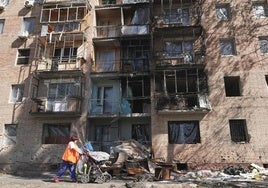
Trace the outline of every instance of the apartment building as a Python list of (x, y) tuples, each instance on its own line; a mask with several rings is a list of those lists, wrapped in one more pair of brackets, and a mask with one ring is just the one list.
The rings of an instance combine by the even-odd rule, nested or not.
[(110, 152), (110, 148), (119, 144), (123, 141), (133, 139), (151, 148), (152, 156), (155, 160), (170, 163), (177, 163), (179, 167), (186, 169), (215, 168), (222, 168), (232, 164), (246, 165), (250, 163), (268, 164), (267, 145), (266, 137), (268, 133), (266, 126), (268, 122), (268, 69), (266, 60), (268, 52), (268, 37), (265, 33), (268, 28), (267, 1), (195, 0), (180, 0), (176, 1), (158, 0), (102, 0), (98, 1), (78, 0), (32, 0), (26, 1), (0, 0), (0, 55), (2, 88), (0, 104), (0, 136), (1, 144), (0, 167), (12, 170), (16, 167), (36, 166), (40, 168), (60, 162), (63, 149), (70, 135), (77, 134), (82, 142), (91, 141), (95, 150)]

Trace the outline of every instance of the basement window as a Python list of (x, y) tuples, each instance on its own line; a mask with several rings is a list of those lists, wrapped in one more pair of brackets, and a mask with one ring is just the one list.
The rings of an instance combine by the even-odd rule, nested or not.
[(242, 119), (232, 119), (234, 120), (229, 120), (229, 122), (231, 138), (232, 141), (237, 143), (238, 142), (249, 142), (249, 138), (246, 124), (246, 120)]
[(22, 84), (14, 84), (13, 86), (12, 84), (12, 89), (10, 99), (9, 101), (12, 103), (17, 103), (22, 102), (24, 90), (24, 85)]
[(266, 36), (264, 37), (259, 37), (259, 41), (260, 51), (263, 55), (264, 54), (268, 53), (268, 37)]
[(17, 128), (17, 124), (5, 124), (5, 129), (3, 143), (5, 146), (14, 145), (15, 145), (17, 141), (16, 139), (17, 133), (16, 134)]
[(169, 144), (192, 144), (201, 143), (200, 139), (200, 135), (199, 122), (197, 121), (172, 121), (168, 122), (168, 136)]
[(268, 6), (267, 8), (267, 3), (257, 2), (258, 3), (254, 3), (252, 7), (252, 10), (255, 18), (264, 18), (268, 17), (268, 12), (267, 10)]
[(229, 20), (231, 16), (230, 15), (230, 5), (228, 4), (224, 4), (220, 5), (217, 5), (216, 8), (216, 15), (218, 20)]
[(30, 53), (30, 49), (18, 49), (17, 65), (19, 65), (28, 64), (29, 62)]
[(229, 77), (224, 77), (225, 91), (227, 97), (240, 96), (241, 96), (240, 85), (240, 77), (238, 76), (231, 76)]
[(43, 130), (42, 143), (45, 144), (67, 144), (69, 140), (70, 136), (70, 124), (44, 124), (43, 126)]
[(235, 55), (236, 53), (234, 41), (233, 39), (221, 39), (220, 42), (220, 54), (225, 56), (230, 55)]

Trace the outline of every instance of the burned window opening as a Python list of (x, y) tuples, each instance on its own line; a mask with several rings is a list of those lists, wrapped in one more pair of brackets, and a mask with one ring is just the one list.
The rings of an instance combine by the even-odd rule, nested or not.
[(151, 139), (150, 136), (151, 135), (150, 132), (150, 128), (149, 124), (132, 124), (132, 139), (136, 140), (137, 141), (142, 144), (147, 145), (148, 145)]
[(229, 120), (230, 132), (231, 136), (231, 140), (234, 142), (249, 142), (249, 137), (247, 129), (246, 120), (242, 119), (232, 119), (234, 120)]
[(122, 44), (122, 54), (123, 54), (121, 59), (122, 61), (122, 66), (123, 72), (142, 71), (149, 71), (149, 56), (150, 44), (149, 40), (145, 39), (141, 39), (143, 40), (137, 40), (123, 41)]
[(225, 90), (227, 98), (228, 97), (237, 96), (241, 96), (240, 85), (240, 77), (238, 76), (232, 76), (228, 77), (224, 77)]
[(130, 113), (149, 113), (150, 111), (150, 77), (125, 77), (127, 78), (123, 78), (121, 82), (122, 86), (122, 94), (123, 98), (122, 102), (125, 106), (125, 108), (122, 108), (123, 112), (127, 112), (127, 111), (126, 107), (130, 107), (127, 109), (130, 110)]
[(202, 69), (186, 69), (184, 70), (170, 70), (166, 71), (166, 70), (162, 71), (155, 76), (155, 88), (157, 101), (156, 105), (156, 109), (159, 110), (169, 109), (172, 110), (182, 110), (203, 108), (211, 109), (208, 101), (207, 92), (207, 80), (206, 75)]

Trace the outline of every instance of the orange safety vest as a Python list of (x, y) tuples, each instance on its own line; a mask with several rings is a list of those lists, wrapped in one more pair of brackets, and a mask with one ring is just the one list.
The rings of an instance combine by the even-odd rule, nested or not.
[(63, 154), (62, 159), (62, 160), (67, 161), (73, 163), (77, 163), (79, 159), (79, 153), (74, 149), (69, 148), (69, 144), (68, 144)]

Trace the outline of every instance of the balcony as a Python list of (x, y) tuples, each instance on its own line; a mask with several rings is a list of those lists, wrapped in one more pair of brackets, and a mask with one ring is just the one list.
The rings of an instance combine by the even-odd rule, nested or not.
[(149, 3), (149, 0), (102, 0), (101, 2), (100, 0), (100, 5), (103, 6), (119, 5), (124, 4), (130, 4), (145, 3)]
[(95, 73), (104, 72), (119, 72), (120, 65), (120, 61), (112, 60), (108, 60), (110, 61), (96, 61), (93, 65), (92, 63), (91, 71)]
[(203, 54), (201, 51), (193, 52), (192, 50), (191, 52), (179, 53), (162, 51), (160, 52), (156, 52), (155, 59), (156, 59), (155, 64), (156, 62), (156, 66), (170, 66), (185, 65), (202, 64), (202, 60)]
[(95, 38), (111, 38), (123, 36), (140, 35), (144, 35), (149, 34), (149, 26), (147, 25), (125, 25), (123, 26), (96, 26), (95, 29), (95, 35), (94, 33)]
[(149, 62), (148, 58), (136, 58), (134, 59), (122, 59), (122, 72), (126, 73), (131, 72), (148, 72), (149, 70)]
[(119, 99), (118, 101), (103, 99), (102, 100), (96, 99), (91, 99), (90, 102), (90, 116), (103, 116), (107, 117), (120, 116), (132, 117), (141, 116), (147, 116), (149, 115), (151, 110), (150, 107), (150, 99), (149, 97), (147, 98), (137, 98), (127, 99), (123, 98), (120, 103)]
[(31, 111), (31, 115), (39, 116), (42, 115), (55, 115), (59, 116), (60, 115), (65, 116), (63, 115), (70, 116), (79, 116), (81, 112), (81, 98), (79, 97), (67, 97), (66, 99), (58, 100), (52, 100), (47, 98), (43, 98), (39, 97), (41, 98), (35, 98), (33, 99), (33, 103)]
[(189, 94), (180, 94), (174, 95), (156, 94), (155, 96), (156, 106), (156, 110), (158, 110), (158, 112), (194, 112), (192, 113), (201, 112), (208, 112), (211, 108), (210, 103), (209, 103), (207, 94), (196, 93), (193, 93)]

